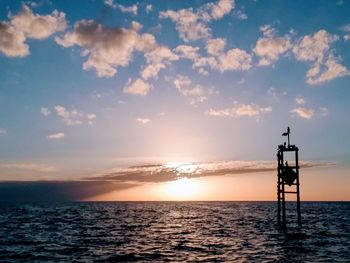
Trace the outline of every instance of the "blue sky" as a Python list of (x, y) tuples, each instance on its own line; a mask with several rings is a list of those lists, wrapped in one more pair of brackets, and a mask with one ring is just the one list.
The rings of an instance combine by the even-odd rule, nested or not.
[(349, 121), (350, 29), (350, 1), (239, 1), (223, 0), (217, 1), (85, 1), (83, 7), (79, 1), (2, 1), (0, 12), (0, 169), (3, 180), (74, 179), (127, 164), (160, 163), (171, 161), (200, 162), (231, 160), (274, 160), (276, 145), (282, 142), (281, 133), (289, 125), (292, 130), (292, 143), (296, 143), (301, 149), (302, 158), (311, 161), (333, 162), (342, 167), (348, 167), (350, 159)]

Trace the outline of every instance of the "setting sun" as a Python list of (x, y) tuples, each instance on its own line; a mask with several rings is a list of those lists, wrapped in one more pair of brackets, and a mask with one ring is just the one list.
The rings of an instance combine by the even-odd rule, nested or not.
[(172, 200), (185, 200), (194, 198), (199, 192), (199, 186), (193, 179), (189, 179), (185, 177), (186, 178), (182, 178), (175, 181), (169, 182), (164, 186), (164, 190), (168, 198)]

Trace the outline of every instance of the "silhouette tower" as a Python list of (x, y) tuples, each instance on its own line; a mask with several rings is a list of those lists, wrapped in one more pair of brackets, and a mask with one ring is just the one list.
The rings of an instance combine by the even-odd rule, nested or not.
[[(285, 198), (286, 194), (297, 194), (297, 214), (298, 224), (301, 225), (300, 197), (299, 169), (298, 155), (299, 149), (294, 145), (290, 145), (290, 128), (288, 127), (286, 132), (281, 135), (288, 137), (288, 145), (286, 145), (286, 141), (283, 145), (279, 145), (277, 151), (277, 157), (278, 165), (277, 169), (278, 175), (277, 191), (278, 203), (278, 216), (277, 220), (279, 225), (286, 227), (286, 211)], [(289, 152), (294, 153), (294, 162), (292, 166), (288, 165), (288, 160), (285, 159), (285, 154)], [(293, 191), (286, 191), (286, 186), (291, 187), (296, 189)]]

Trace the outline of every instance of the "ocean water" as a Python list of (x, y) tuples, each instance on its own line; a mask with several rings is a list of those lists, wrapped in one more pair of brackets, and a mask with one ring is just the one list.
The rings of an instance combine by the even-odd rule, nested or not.
[(282, 230), (276, 224), (276, 202), (271, 202), (83, 202), (34, 204), (0, 204), (0, 262), (97, 262), (148, 261), (161, 262), (165, 261), (234, 262), (350, 262), (350, 202), (302, 202), (302, 228), (297, 228), (296, 220), (294, 203), (288, 203), (288, 230)]

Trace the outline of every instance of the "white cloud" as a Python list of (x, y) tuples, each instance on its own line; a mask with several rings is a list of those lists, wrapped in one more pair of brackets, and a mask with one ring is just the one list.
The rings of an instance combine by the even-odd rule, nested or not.
[(291, 109), (291, 113), (294, 113), (298, 115), (296, 116), (298, 116), (305, 119), (311, 119), (314, 115), (314, 110), (309, 108), (303, 107), (298, 107), (300, 108), (296, 108), (292, 110)]
[(38, 172), (47, 173), (52, 172), (56, 172), (57, 170), (55, 167), (43, 164), (27, 163), (0, 163), (0, 168), (5, 169), (9, 169), (28, 170)]
[(59, 133), (55, 133), (47, 136), (48, 139), (56, 140), (63, 139), (65, 135), (63, 134), (65, 133), (60, 132)]
[(211, 30), (208, 26), (208, 23), (212, 20), (220, 19), (227, 14), (234, 8), (234, 4), (233, 0), (220, 0), (216, 3), (209, 3), (202, 6), (195, 11), (191, 8), (186, 9), (182, 9), (177, 11), (170, 10), (160, 13), (160, 18), (168, 18), (175, 22), (176, 26), (181, 38), (186, 42), (191, 41), (197, 40), (203, 38), (209, 38), (211, 35)]
[(207, 70), (203, 68), (209, 67), (209, 68), (218, 70), (219, 68), (218, 62), (216, 58), (214, 57), (197, 57), (199, 58), (195, 58), (192, 66), (194, 69), (198, 68), (202, 74), (204, 71), (204, 75), (207, 75)]
[(328, 54), (330, 48), (330, 44), (338, 39), (337, 35), (332, 35), (328, 33), (324, 30), (320, 30), (312, 35), (307, 35), (300, 39), (297, 45), (294, 46), (293, 51), (297, 59), (301, 61), (322, 61)]
[(55, 10), (51, 15), (46, 15), (42, 16), (42, 15), (33, 14), (30, 8), (25, 5), (23, 5), (21, 12), (16, 15), (12, 17), (11, 24), (19, 31), (23, 32), (26, 37), (36, 39), (43, 39), (47, 38), (56, 32), (62, 31), (66, 28), (66, 24), (65, 15), (63, 12), (59, 12)]
[(209, 2), (208, 7), (211, 12), (211, 17), (214, 19), (219, 19), (223, 17), (225, 15), (231, 12), (231, 11), (234, 7), (234, 1), (232, 0), (219, 0), (216, 4), (212, 3), (210, 3)]
[(29, 55), (29, 46), (25, 43), (26, 39), (25, 35), (21, 32), (20, 31), (16, 31), (15, 27), (10, 24), (11, 23), (4, 22), (0, 22), (0, 51), (4, 54), (9, 57), (23, 57)]
[(240, 104), (235, 106), (231, 108), (219, 109), (220, 110), (210, 109), (204, 113), (207, 115), (217, 117), (227, 117), (225, 118), (241, 117), (245, 116), (252, 117), (257, 117), (264, 113), (272, 112), (272, 107), (268, 106), (269, 107), (262, 107), (258, 105), (252, 103), (250, 104)]
[(60, 105), (56, 105), (54, 108), (56, 112), (57, 116), (59, 116), (62, 121), (62, 122), (68, 126), (75, 126), (80, 125), (85, 123), (91, 125), (96, 118), (96, 115), (91, 113), (85, 113), (74, 109), (70, 111), (68, 110), (64, 107)]
[(137, 118), (136, 121), (141, 124), (147, 124), (151, 122), (152, 121), (148, 118)]
[(188, 98), (190, 103), (190, 104), (194, 105), (198, 103), (204, 102), (207, 98), (205, 92), (205, 91), (201, 85), (197, 84), (198, 85), (193, 85), (191, 80), (186, 76), (181, 75), (177, 75), (177, 77), (174, 81), (174, 84), (177, 89), (180, 93), (182, 95)]
[(315, 85), (319, 84), (335, 79), (335, 78), (345, 76), (350, 74), (350, 72), (346, 67), (339, 63), (338, 58), (337, 60), (334, 56), (330, 55), (325, 61), (321, 63), (317, 63), (308, 71), (306, 76), (307, 78), (307, 83), (311, 85)]
[(146, 7), (146, 12), (148, 13), (152, 11), (153, 11), (153, 6), (150, 4), (149, 3)]
[(350, 34), (347, 34), (343, 36), (343, 38), (345, 41), (349, 41), (350, 39)]
[(65, 14), (62, 12), (54, 11), (49, 15), (42, 15), (34, 14), (28, 6), (23, 5), (20, 12), (11, 18), (9, 22), (0, 21), (0, 52), (9, 57), (23, 57), (30, 54), (28, 45), (26, 42), (27, 38), (36, 39), (45, 39), (57, 32), (62, 31), (66, 28)]
[(330, 48), (331, 43), (332, 43), (340, 38), (335, 35), (331, 35), (324, 30), (320, 30), (312, 35), (307, 35), (300, 39), (298, 43), (294, 46), (293, 51), (295, 56), (297, 60), (304, 61), (308, 61), (313, 63), (313, 65), (306, 75), (306, 79), (307, 83), (311, 85), (315, 85), (323, 83), (339, 77), (345, 76), (350, 74), (349, 70), (346, 67), (339, 63), (340, 59), (335, 57), (332, 53), (332, 51)]
[(236, 48), (229, 50), (225, 53), (221, 54), (218, 58), (219, 62), (218, 66), (220, 71), (222, 72), (226, 71), (239, 70), (243, 71), (247, 70), (251, 68), (251, 61), (252, 63), (251, 55), (246, 52), (246, 51)]
[(194, 60), (199, 57), (198, 50), (199, 52), (199, 47), (195, 47), (187, 45), (180, 45), (175, 48), (175, 52), (177, 52), (180, 56), (182, 58), (191, 59), (189, 60)]
[(285, 54), (292, 46), (289, 34), (282, 37), (276, 37), (276, 31), (270, 25), (266, 25), (261, 27), (260, 29), (263, 33), (263, 37), (259, 38), (253, 51), (256, 55), (260, 57), (258, 66), (266, 66), (271, 64), (278, 60), (279, 56)]
[(232, 71), (239, 70), (243, 71), (247, 70), (251, 68), (251, 61), (252, 63), (251, 55), (246, 52), (246, 51), (236, 48), (223, 52), (218, 52), (217, 56), (207, 57), (199, 57), (194, 59), (193, 68), (197, 68), (200, 70), (204, 70), (204, 72), (207, 72), (206, 67), (223, 72), (228, 71)]
[(154, 36), (150, 34), (139, 34), (139, 30), (143, 27), (138, 23), (133, 21), (130, 29), (120, 28), (113, 28), (105, 27), (92, 20), (81, 20), (75, 24), (73, 31), (65, 34), (64, 38), (56, 38), (57, 43), (65, 47), (77, 45), (83, 48), (83, 55), (87, 55), (88, 59), (83, 65), (84, 70), (94, 69), (99, 77), (111, 77), (117, 74), (117, 67), (127, 67), (132, 60), (134, 51), (139, 51), (144, 53), (146, 64), (141, 73), (143, 79), (146, 80), (152, 77), (156, 78), (160, 70), (163, 69), (172, 62), (179, 59), (178, 55), (172, 52), (168, 47), (157, 44)]
[(153, 86), (148, 83), (139, 78), (132, 82), (132, 81), (130, 78), (126, 86), (124, 87), (123, 92), (127, 94), (138, 95), (142, 96), (146, 96), (152, 88), (152, 87)]
[(0, 128), (0, 135), (4, 135), (8, 133), (7, 132), (5, 129)]
[(306, 100), (303, 98), (296, 98), (295, 100), (298, 105), (302, 105), (306, 103)]
[[(305, 107), (299, 107), (291, 110), (290, 112), (299, 117), (305, 119), (310, 119), (316, 116), (320, 116), (323, 117), (328, 116), (329, 112), (328, 108), (326, 107), (319, 107), (318, 109), (314, 109), (310, 108), (303, 106)], [(300, 99), (298, 102), (298, 99), (296, 100), (297, 104), (301, 105), (305, 104), (305, 100), (304, 99)]]
[(165, 12), (160, 12), (160, 18), (169, 18), (176, 23), (176, 27), (179, 32), (181, 38), (186, 42), (197, 40), (201, 38), (206, 38), (210, 37), (211, 33), (210, 29), (202, 19), (200, 15), (196, 13), (194, 13), (192, 8), (187, 9), (182, 9), (178, 11), (169, 10)]
[(208, 75), (208, 69), (217, 70), (221, 72), (239, 70), (243, 71), (247, 70), (251, 68), (252, 59), (250, 54), (245, 51), (241, 49), (235, 48), (229, 50), (225, 52), (224, 49), (226, 45), (226, 39), (220, 38), (215, 39), (208, 39), (206, 42), (206, 49), (209, 56), (200, 56), (199, 51), (199, 47), (195, 47), (187, 45), (181, 45), (174, 49), (179, 54), (181, 58), (189, 59), (193, 61), (192, 69), (198, 69), (198, 72), (204, 75)]
[(226, 39), (221, 38), (217, 38), (215, 39), (209, 39), (206, 44), (206, 49), (208, 54), (213, 55), (219, 55), (224, 49), (226, 45)]
[(51, 113), (51, 111), (46, 107), (42, 107), (40, 110), (41, 114), (45, 116), (49, 116)]
[(156, 47), (151, 50), (152, 51), (145, 52), (145, 58), (147, 63), (145, 67), (143, 69), (141, 73), (143, 79), (148, 80), (146, 79), (157, 77), (160, 70), (163, 69), (173, 61), (179, 60), (179, 56), (172, 52), (168, 47), (162, 46), (156, 46)]
[(75, 23), (73, 31), (65, 34), (63, 38), (56, 38), (56, 42), (64, 47), (69, 47), (77, 45), (83, 48), (83, 54), (89, 57), (83, 65), (84, 70), (94, 69), (99, 77), (111, 77), (115, 75), (118, 67), (126, 67), (132, 59), (132, 55), (135, 50), (141, 49), (140, 44), (142, 41), (141, 37), (138, 32), (142, 26), (134, 21), (130, 29), (120, 28), (113, 28), (105, 27), (92, 20), (82, 20)]

